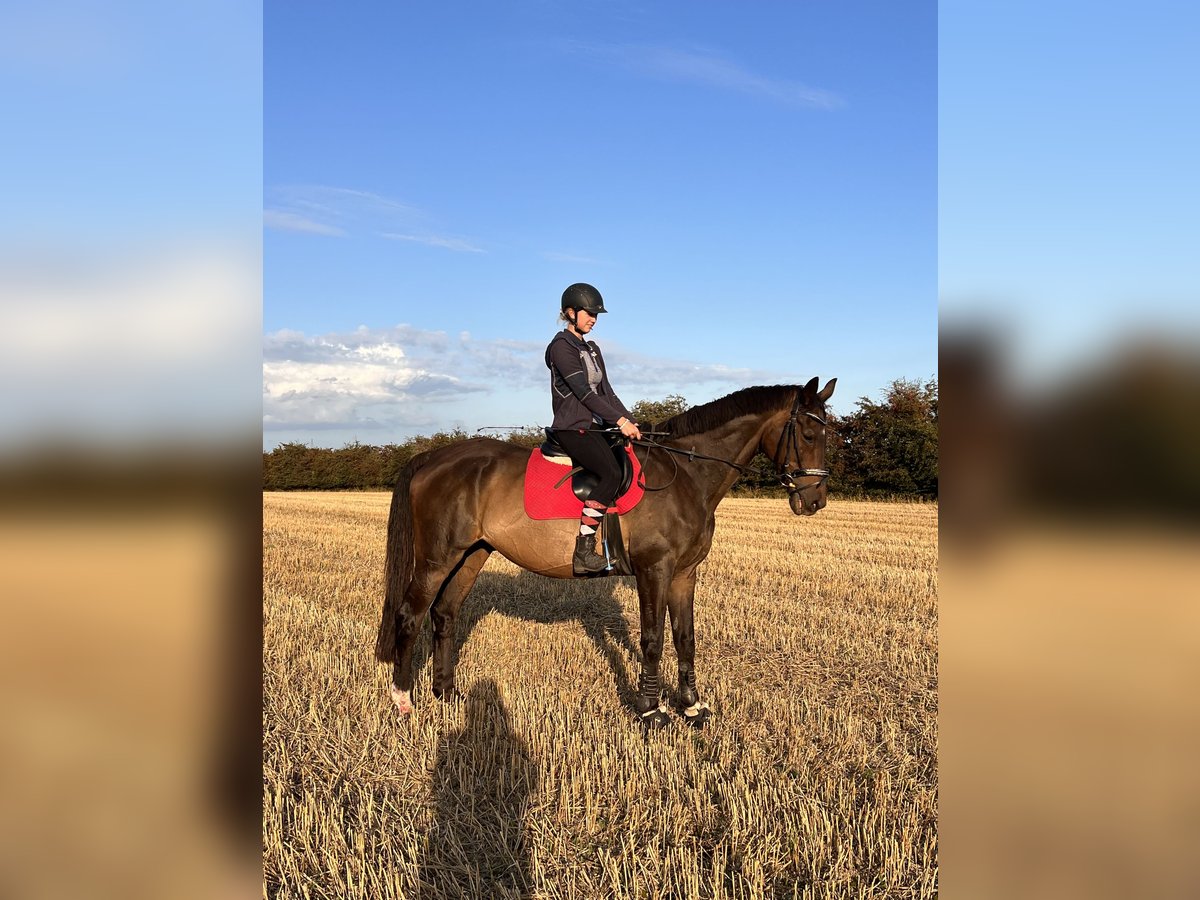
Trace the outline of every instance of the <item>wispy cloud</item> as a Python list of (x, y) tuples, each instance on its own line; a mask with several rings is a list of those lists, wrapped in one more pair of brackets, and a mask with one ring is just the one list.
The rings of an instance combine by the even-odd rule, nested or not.
[(425, 235), (390, 233), (381, 233), (380, 236), (390, 240), (413, 242), (459, 252), (482, 253), (486, 252), (481, 248), (463, 239), (438, 235)]
[(392, 199), (373, 192), (348, 188), (328, 186), (308, 186), (306, 187), (292, 187), (292, 191), (297, 191), (306, 196), (317, 195), (325, 195), (333, 199), (356, 204), (363, 207), (387, 210), (407, 214), (412, 214), (417, 212), (415, 208)]
[(843, 106), (845, 102), (838, 94), (790, 79), (771, 76), (756, 72), (712, 49), (703, 47), (644, 44), (595, 44), (576, 42), (571, 45), (573, 50), (586, 52), (628, 69), (648, 76), (746, 94), (801, 108), (828, 110)]
[(263, 220), (266, 227), (277, 230), (331, 236), (345, 236), (345, 231), (338, 227), (320, 222), (295, 212), (275, 209), (265, 209), (263, 215)]
[(319, 216), (328, 216), (345, 220), (369, 218), (380, 215), (410, 219), (422, 217), (420, 211), (414, 207), (375, 192), (336, 186), (313, 184), (289, 184), (272, 186), (267, 192), (269, 201), (272, 205), (286, 209), (300, 209)]
[(459, 252), (484, 253), (483, 249), (468, 239), (444, 234), (435, 225), (431, 228), (428, 215), (414, 207), (378, 193), (359, 189), (322, 185), (278, 185), (267, 190), (263, 224), (276, 230), (336, 237), (370, 236), (418, 243)]

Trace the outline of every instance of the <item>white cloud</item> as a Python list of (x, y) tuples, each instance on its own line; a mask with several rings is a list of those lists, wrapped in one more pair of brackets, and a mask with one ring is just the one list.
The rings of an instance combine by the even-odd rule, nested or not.
[(263, 211), (263, 224), (269, 228), (273, 228), (279, 232), (299, 232), (303, 234), (321, 234), (328, 235), (332, 238), (341, 238), (345, 233), (341, 228), (320, 222), (316, 222), (296, 212), (288, 212), (287, 210), (269, 209)]
[(41, 431), (121, 437), (134, 441), (147, 434), (210, 432), (231, 422), (252, 428), (257, 412), (254, 392), (245, 392), (245, 378), (257, 370), (261, 316), (261, 265), (258, 255), (222, 245), (186, 244), (148, 248), (99, 258), (68, 251), (37, 258), (0, 259), (0, 306), (6, 326), (0, 332), (0, 376), (8, 387), (0, 404), (7, 427), (0, 444)]
[(428, 420), (426, 404), (452, 402), (487, 388), (456, 373), (447, 336), (439, 332), (425, 332), (404, 325), (375, 331), (363, 328), (347, 334), (331, 334), (309, 338), (299, 332), (284, 330), (266, 336), (263, 352), (263, 421), (265, 429), (300, 428), (395, 428)]
[(807, 85), (797, 81), (757, 73), (709, 48), (642, 44), (611, 45), (576, 43), (572, 47), (614, 62), (630, 70), (655, 77), (758, 96), (789, 105), (806, 108), (829, 110), (845, 105), (843, 99), (836, 93)]
[(438, 235), (424, 235), (389, 233), (381, 233), (381, 237), (391, 240), (414, 242), (458, 252), (483, 253), (483, 249), (463, 239)]
[(405, 214), (416, 213), (415, 208), (374, 192), (331, 186), (314, 185), (285, 187), (280, 190), (309, 195), (325, 196), (338, 201), (343, 205), (356, 205), (360, 207), (382, 209)]
[(387, 345), (371, 348), (330, 347), (329, 362), (268, 361), (264, 363), (263, 427), (298, 426), (310, 428), (384, 427), (407, 424), (424, 401), (450, 400), (481, 389), (451, 376), (435, 374), (408, 362), (401, 348)]
[(274, 209), (266, 209), (263, 214), (263, 220), (266, 227), (278, 230), (332, 236), (345, 236), (344, 230), (338, 227), (316, 221), (296, 212)]
[[(392, 432), (449, 428), (461, 423), (471, 428), (490, 422), (467, 420), (483, 410), (493, 412), (516, 395), (546, 398), (529, 417), (529, 424), (548, 418), (549, 400), (544, 342), (475, 338), (465, 331), (453, 337), (441, 332), (401, 325), (380, 329), (359, 328), (351, 332), (311, 336), (285, 329), (265, 336), (263, 348), (263, 429), (278, 432), (382, 430)], [(757, 371), (646, 356), (610, 346), (605, 353), (611, 379), (628, 403), (703, 386), (731, 391), (763, 379)]]
[(259, 311), (257, 284), (260, 277), (257, 261), (220, 248), (188, 247), (158, 251), (162, 255), (122, 259), (95, 265), (76, 259), (61, 261), (56, 270), (7, 266), (0, 272), (0, 304), (5, 312), (5, 327), (0, 332), (0, 354), (5, 364), (16, 367), (99, 366), (118, 361), (122, 367), (155, 366), (209, 358), (230, 342), (230, 335), (254, 326)]
[(428, 223), (429, 216), (416, 208), (377, 193), (363, 190), (324, 185), (279, 185), (268, 188), (264, 224), (275, 230), (327, 236), (359, 236), (368, 235), (393, 240), (417, 243), (457, 252), (484, 253), (484, 249), (468, 239), (447, 235)]
[(428, 216), (416, 208), (375, 192), (334, 186), (310, 185), (276, 185), (267, 189), (264, 222), (268, 227), (286, 231), (332, 236), (375, 235), (382, 230), (419, 229)]
[(316, 214), (342, 218), (361, 218), (376, 215), (385, 215), (407, 218), (419, 217), (421, 213), (416, 208), (375, 192), (335, 186), (312, 184), (287, 184), (271, 186), (267, 193), (273, 204), (287, 208), (300, 208)]

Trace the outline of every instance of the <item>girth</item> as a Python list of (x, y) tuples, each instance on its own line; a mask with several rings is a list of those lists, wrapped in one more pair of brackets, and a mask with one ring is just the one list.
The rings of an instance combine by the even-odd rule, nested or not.
[[(573, 493), (581, 501), (587, 500), (600, 480), (600, 476), (571, 462), (568, 451), (559, 443), (550, 427), (545, 428), (546, 439), (539, 448), (543, 456), (551, 461), (564, 460), (572, 467), (564, 470), (564, 479), (570, 474)], [(617, 496), (623, 495), (632, 485), (633, 467), (620, 435), (616, 433), (604, 433), (604, 438), (609, 445), (621, 473), (620, 483)]]

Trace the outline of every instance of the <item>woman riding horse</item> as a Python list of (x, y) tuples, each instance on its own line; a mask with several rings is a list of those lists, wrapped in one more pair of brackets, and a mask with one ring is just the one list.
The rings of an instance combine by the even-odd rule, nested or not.
[(596, 343), (585, 339), (605, 309), (600, 292), (588, 283), (575, 283), (562, 293), (560, 318), (568, 326), (556, 335), (547, 347), (544, 360), (550, 370), (553, 413), (552, 429), (558, 441), (569, 453), (574, 463), (596, 474), (600, 479), (584, 505), (572, 562), (575, 575), (595, 573), (605, 569), (609, 562), (596, 551), (596, 539), (606, 510), (615, 504), (620, 486), (621, 473), (606, 438), (592, 427), (614, 423), (625, 437), (641, 439), (641, 432), (609, 383), (602, 355)]
[[(677, 705), (687, 724), (700, 727), (709, 716), (697, 684), (693, 611), (697, 575), (712, 546), (718, 505), (758, 452), (770, 458), (794, 514), (809, 517), (826, 505), (826, 406), (837, 379), (820, 388), (816, 377), (804, 384), (750, 387), (691, 409), (655, 426), (670, 436), (643, 451), (642, 470), (652, 493), (626, 515), (625, 542), (639, 597), (641, 668), (633, 707), (646, 727), (660, 727), (669, 721), (661, 677), (665, 617), (668, 613), (678, 664)], [(399, 472), (388, 518), (385, 593), (375, 651), (377, 659), (392, 666), (391, 699), (404, 717), (413, 713), (413, 649), (427, 615), (433, 623), (431, 691), (436, 698), (455, 697), (455, 622), (490, 554), (497, 552), (524, 570), (555, 578), (577, 578), (572, 561), (572, 539), (557, 521), (530, 518), (524, 506), (524, 477), (530, 456), (527, 449), (489, 438), (477, 438), (419, 453)], [(599, 405), (603, 421), (630, 419), (606, 385), (598, 351), (594, 362), (601, 381), (575, 376), (585, 400), (569, 385), (555, 392), (560, 404)], [(555, 357), (565, 355), (564, 373), (575, 372), (570, 354), (561, 354), (558, 345), (594, 347), (583, 340), (596, 315), (582, 310), (589, 289), (569, 293), (562, 304), (576, 328), (550, 347)], [(639, 434), (636, 424), (625, 421), (622, 432)], [(571, 421), (576, 432), (591, 420)], [(590, 310), (603, 309), (597, 293)], [(583, 371), (590, 371), (586, 359), (578, 359)]]

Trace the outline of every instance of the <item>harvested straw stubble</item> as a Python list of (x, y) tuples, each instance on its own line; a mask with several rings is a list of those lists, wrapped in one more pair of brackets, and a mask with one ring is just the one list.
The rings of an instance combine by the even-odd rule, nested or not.
[(700, 678), (717, 716), (701, 734), (681, 725), (646, 738), (612, 697), (630, 692), (637, 673), (637, 598), (630, 579), (557, 582), (531, 575), (494, 556), (468, 600), (459, 624), (461, 702), (441, 705), (429, 694), (426, 636), (418, 647), (417, 711), (407, 725), (398, 723), (388, 698), (388, 672), (370, 654), (381, 595), (388, 494), (266, 494), (264, 501), (264, 848), (266, 888), (271, 897), (923, 897), (936, 895), (937, 505), (834, 501), (816, 518), (799, 521), (778, 501), (727, 499), (718, 510), (717, 538), (700, 577), (696, 606)]

